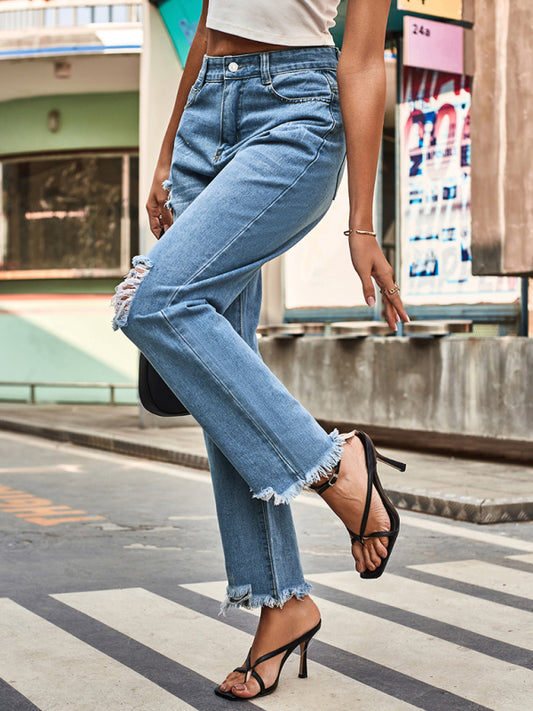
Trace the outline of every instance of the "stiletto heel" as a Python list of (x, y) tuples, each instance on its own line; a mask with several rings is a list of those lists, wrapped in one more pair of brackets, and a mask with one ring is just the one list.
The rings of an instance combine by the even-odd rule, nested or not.
[[(215, 694), (229, 700), (240, 700), (244, 701), (253, 699), (270, 694), (276, 690), (283, 667), (290, 654), (300, 645), (301, 654), (299, 674), (299, 678), (307, 678), (307, 651), (308, 645), (313, 636), (317, 633), (321, 626), (321, 619), (317, 625), (300, 637), (277, 649), (260, 657), (252, 664), (251, 661), (251, 649), (249, 652), (244, 667), (239, 667), (234, 670), (245, 673), (245, 684), (251, 676), (259, 683), (260, 691), (254, 697), (240, 697), (230, 691), (229, 692), (223, 691), (217, 686), (214, 690)], [(284, 652), (285, 653), (281, 661), (280, 667), (276, 678), (273, 684), (267, 688), (262, 679), (255, 669), (259, 665), (263, 662), (276, 656)]]
[(307, 678), (308, 674), (307, 669), (307, 651), (310, 639), (300, 645), (300, 662), (299, 675), (298, 673), (299, 678)]
[(391, 467), (400, 471), (403, 472), (406, 470), (406, 464), (387, 457), (380, 454), (376, 449), (376, 456), (377, 460), (387, 464)]

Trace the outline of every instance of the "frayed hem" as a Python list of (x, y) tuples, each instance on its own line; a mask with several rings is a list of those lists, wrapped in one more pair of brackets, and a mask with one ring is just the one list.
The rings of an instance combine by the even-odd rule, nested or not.
[(219, 615), (225, 615), (229, 607), (236, 608), (252, 609), (263, 607), (268, 607), (272, 608), (277, 607), (282, 608), (285, 603), (293, 597), (300, 599), (308, 595), (312, 587), (309, 583), (305, 582), (298, 586), (286, 589), (277, 597), (270, 595), (253, 595), (252, 590), (250, 585), (234, 587), (227, 586), (226, 596), (220, 607)]
[(329, 453), (312, 469), (305, 475), (305, 479), (306, 485), (317, 483), (320, 479), (331, 472), (331, 471), (341, 459), (343, 448), (346, 443), (346, 441), (339, 433), (337, 429), (335, 429), (328, 435), (332, 442), (332, 447)]
[(287, 489), (283, 492), (279, 494), (271, 487), (267, 487), (258, 493), (253, 495), (254, 498), (266, 501), (273, 499), (274, 505), (288, 504), (306, 487), (317, 482), (331, 471), (340, 460), (342, 455), (342, 450), (346, 441), (339, 433), (336, 428), (328, 435), (332, 441), (332, 448), (324, 458), (312, 469), (296, 481)]
[(286, 490), (280, 494), (276, 493), (272, 487), (268, 487), (253, 495), (253, 499), (259, 499), (265, 501), (273, 500), (274, 505), (289, 504), (302, 490), (306, 485), (305, 479), (298, 479)]
[(153, 264), (149, 258), (143, 255), (138, 255), (133, 258), (132, 263), (133, 267), (123, 281), (115, 289), (115, 294), (111, 301), (111, 305), (115, 308), (115, 315), (112, 321), (112, 327), (114, 331), (126, 326), (131, 302), (136, 291), (142, 280), (153, 266)]

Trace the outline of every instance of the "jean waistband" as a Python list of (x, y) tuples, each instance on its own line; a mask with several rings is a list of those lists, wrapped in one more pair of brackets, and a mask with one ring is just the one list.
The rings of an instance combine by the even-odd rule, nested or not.
[(212, 82), (261, 76), (264, 84), (270, 83), (270, 75), (282, 72), (305, 69), (336, 69), (340, 50), (333, 46), (318, 46), (316, 47), (303, 47), (246, 54), (222, 56), (204, 56), (197, 82), (200, 84), (206, 81)]

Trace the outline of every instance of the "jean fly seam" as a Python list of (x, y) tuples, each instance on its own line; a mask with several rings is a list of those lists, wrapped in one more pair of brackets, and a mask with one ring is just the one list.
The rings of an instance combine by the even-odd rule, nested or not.
[(213, 160), (213, 166), (217, 161), (219, 156), (219, 152), (221, 148), (223, 139), (223, 127), (224, 111), (224, 107), (226, 91), (226, 80), (224, 75), (222, 82), (223, 86), (222, 89), (221, 104), (220, 109), (219, 132), (219, 137), (218, 142)]
[(244, 90), (248, 82), (248, 79), (243, 79), (242, 84), (240, 88), (239, 100), (238, 100), (236, 116), (235, 125), (236, 123), (236, 140), (235, 144), (238, 144), (239, 140), (239, 128), (241, 120), (241, 116), (243, 115), (244, 101), (245, 92)]
[(298, 480), (302, 480), (300, 474), (294, 469), (293, 465), (289, 462), (269, 435), (263, 428), (250, 414), (210, 367), (195, 349), (182, 334), (172, 324), (162, 309), (160, 314), (178, 338), (180, 338), (192, 352), (211, 375), (215, 381), (219, 384), (238, 407), (244, 415), (253, 425), (264, 438), (276, 453), (280, 459), (289, 469), (289, 473), (295, 476)]
[(293, 188), (296, 184), (308, 171), (317, 160), (326, 142), (326, 139), (335, 128), (337, 123), (332, 111), (331, 103), (329, 103), (329, 108), (332, 124), (323, 137), (314, 157), (286, 188), (267, 205), (251, 220), (228, 242), (194, 273), (190, 276), (188, 280), (176, 288), (169, 298), (164, 308), (168, 307), (175, 299), (179, 293), (184, 287), (189, 285), (218, 258), (259, 219), (279, 201), (287, 192)]

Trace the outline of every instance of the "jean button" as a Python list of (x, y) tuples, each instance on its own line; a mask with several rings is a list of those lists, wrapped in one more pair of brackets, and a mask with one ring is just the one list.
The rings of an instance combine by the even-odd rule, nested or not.
[(237, 71), (239, 67), (237, 63), (235, 62), (230, 62), (228, 66), (228, 70), (231, 72), (233, 72)]

